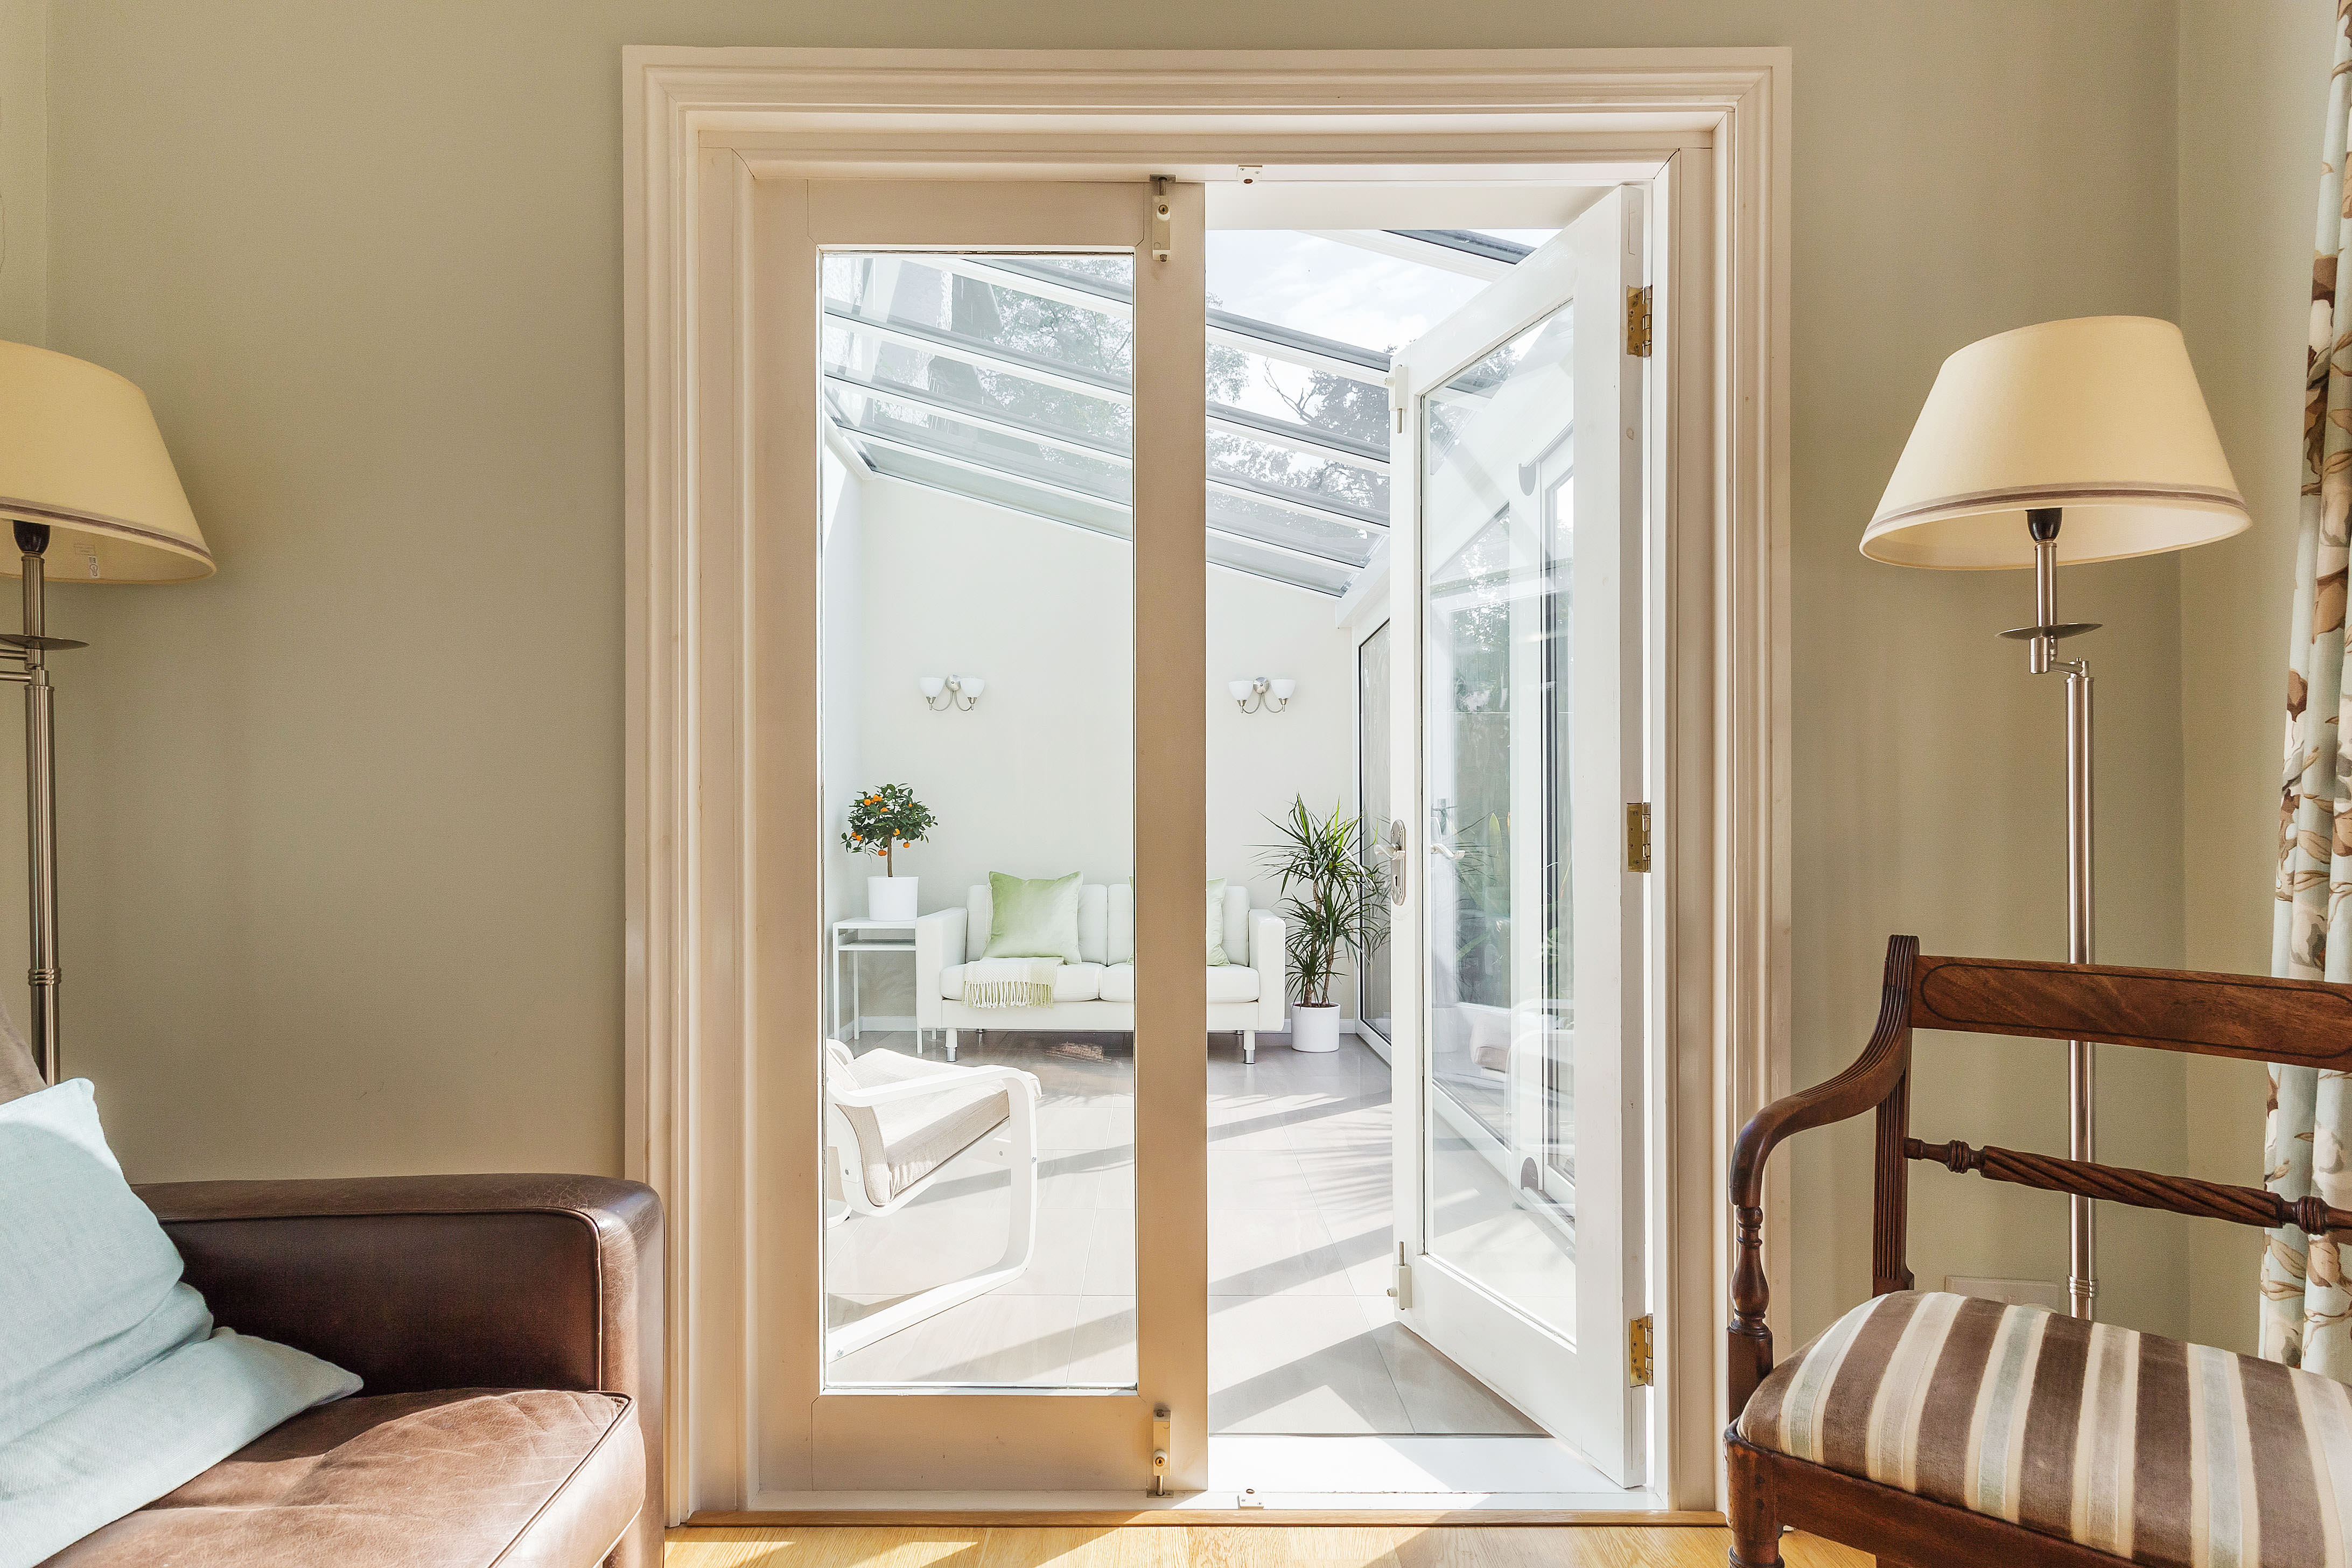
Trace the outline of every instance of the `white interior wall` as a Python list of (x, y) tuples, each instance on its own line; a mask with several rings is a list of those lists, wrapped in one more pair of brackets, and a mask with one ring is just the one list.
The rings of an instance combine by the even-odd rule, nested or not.
[[(822, 612), (824, 748), (823, 777), (828, 801), (842, 802), (857, 787), (861, 752), (858, 719), (863, 695), (859, 684), (864, 614), (861, 587), (863, 485), (828, 448), (821, 457), (821, 504), (824, 515), (824, 589)], [(868, 860), (840, 847), (837, 826), (828, 837), (826, 905), (829, 921), (864, 915), (864, 880)]]
[[(1122, 879), (1132, 873), (1132, 559), (1126, 542), (902, 483), (862, 477), (831, 518), (836, 535), (847, 515), (862, 564), (844, 569), (827, 548), (827, 778), (835, 832), (855, 788), (906, 782), (940, 819), (930, 841), (898, 854), (899, 873), (919, 876), (924, 912), (956, 905), (992, 870), (1033, 878), (1082, 871), (1088, 881)], [(1211, 873), (1252, 882), (1256, 905), (1269, 906), (1277, 890), (1256, 868), (1257, 848), (1296, 794), (1318, 810), (1355, 809), (1354, 637), (1334, 626), (1332, 599), (1213, 567), (1208, 576), (1208, 839)], [(868, 958), (861, 1000), (868, 1016), (910, 1015), (906, 963)], [(1286, 712), (1242, 714), (1224, 689), (1229, 679), (1261, 674), (1297, 680), (1297, 691)], [(980, 675), (985, 692), (971, 711), (929, 711), (916, 684), (921, 675)], [(861, 913), (870, 859), (838, 857), (827, 901), (836, 915)], [(854, 613), (835, 609), (835, 598), (855, 598)], [(856, 632), (834, 635), (855, 613)]]

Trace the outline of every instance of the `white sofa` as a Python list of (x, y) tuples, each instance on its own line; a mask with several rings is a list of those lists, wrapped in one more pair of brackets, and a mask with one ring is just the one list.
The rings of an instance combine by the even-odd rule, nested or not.
[[(954, 1060), (959, 1030), (992, 1028), (1133, 1032), (1135, 1026), (1135, 922), (1132, 888), (1124, 883), (1080, 885), (1078, 907), (1079, 963), (1063, 963), (1055, 972), (1055, 1004), (1049, 1007), (975, 1010), (961, 1004), (962, 964), (983, 954), (991, 931), (992, 900), (987, 886), (970, 888), (965, 906), (921, 916), (916, 923), (916, 998), (919, 1043), (933, 1030), (944, 1030), (947, 1057)], [(1217, 968), (1202, 963), (1208, 990), (1208, 1031), (1240, 1033), (1245, 1059), (1254, 1061), (1257, 1031), (1283, 1029), (1286, 1019), (1287, 983), (1284, 921), (1271, 910), (1250, 909), (1247, 886), (1229, 882), (1224, 892), (1223, 944), (1230, 963)]]

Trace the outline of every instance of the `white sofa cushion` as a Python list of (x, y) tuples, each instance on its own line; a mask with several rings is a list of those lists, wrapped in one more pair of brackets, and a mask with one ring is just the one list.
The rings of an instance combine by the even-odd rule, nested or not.
[(1249, 949), (1250, 889), (1246, 881), (1228, 879), (1223, 891), (1222, 915), (1222, 944), (1229, 964), (1248, 965), (1253, 960)]
[[(1057, 1003), (1097, 1000), (1100, 996), (1105, 968), (1097, 963), (1058, 964), (1054, 973), (1054, 1000)], [(961, 1001), (964, 964), (943, 967), (940, 976), (940, 994), (946, 1000)]]
[[(1124, 880), (1107, 886), (1107, 927), (1104, 963), (1132, 965), (1135, 958), (1135, 909), (1132, 885)], [(1224, 889), (1222, 909), (1222, 943), (1229, 964), (1243, 965), (1255, 962), (1249, 950), (1250, 890), (1247, 882), (1228, 880)], [(1082, 952), (1086, 939), (1084, 904), (1081, 908), (1081, 935)]]
[[(1223, 967), (1204, 967), (1208, 1001), (1213, 1004), (1257, 1001), (1260, 994), (1260, 978), (1255, 969), (1238, 963)], [(1133, 963), (1120, 963), (1104, 969), (1101, 977), (1101, 1000), (1132, 1005), (1136, 999), (1136, 971)]]
[(1106, 962), (1114, 965), (1133, 963), (1135, 956), (1135, 915), (1133, 888), (1127, 880), (1121, 880), (1107, 886), (1107, 944)]
[(1081, 884), (1077, 917), (1079, 959), (1087, 964), (1107, 963), (1108, 927), (1108, 888), (1100, 884)]
[(1258, 999), (1260, 991), (1259, 976), (1255, 969), (1236, 963), (1226, 967), (1207, 970), (1208, 1000), (1211, 1004), (1251, 1002)]

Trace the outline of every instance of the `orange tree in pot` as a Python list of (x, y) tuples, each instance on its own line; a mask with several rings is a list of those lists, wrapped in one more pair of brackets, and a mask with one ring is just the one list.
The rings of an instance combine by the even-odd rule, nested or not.
[(885, 875), (867, 879), (869, 920), (911, 922), (917, 916), (919, 879), (896, 879), (894, 852), (897, 847), (924, 841), (936, 823), (933, 814), (916, 798), (909, 785), (900, 784), (860, 791), (852, 804), (841, 846), (852, 853), (877, 855), (885, 861)]

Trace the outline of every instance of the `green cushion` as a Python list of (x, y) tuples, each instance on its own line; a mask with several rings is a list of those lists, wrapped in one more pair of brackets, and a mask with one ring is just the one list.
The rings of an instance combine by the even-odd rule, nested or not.
[(1206, 943), (1207, 963), (1209, 967), (1229, 966), (1230, 962), (1223, 944), (1223, 907), (1226, 879), (1210, 879), (1206, 885)]
[(1079, 962), (1077, 911), (1080, 872), (1052, 879), (1026, 879), (992, 871), (990, 875), (992, 905), (991, 931), (982, 957), (1051, 957), (1074, 964)]

